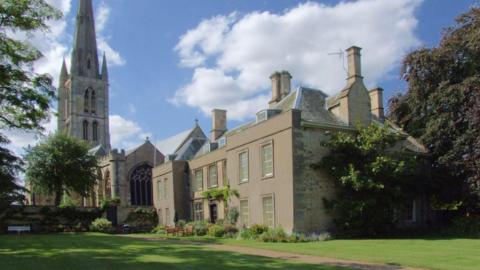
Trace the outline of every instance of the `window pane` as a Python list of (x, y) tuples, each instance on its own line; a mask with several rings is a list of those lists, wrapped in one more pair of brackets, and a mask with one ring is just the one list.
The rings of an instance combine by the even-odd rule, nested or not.
[(163, 187), (164, 196), (162, 197), (167, 198), (168, 198), (168, 181), (166, 178), (164, 181), (164, 189)]
[(199, 221), (203, 220), (203, 202), (195, 202), (194, 205), (194, 219), (195, 221)]
[(239, 154), (239, 174), (240, 182), (244, 182), (248, 181), (248, 156), (247, 152), (243, 152)]
[(240, 203), (240, 221), (241, 225), (249, 226), (249, 213), (248, 200), (241, 200)]
[(198, 170), (196, 171), (195, 172), (195, 190), (197, 190), (198, 191), (203, 189), (203, 170)]
[(218, 185), (217, 169), (216, 165), (213, 165), (209, 167), (209, 187), (217, 187)]
[(263, 221), (265, 225), (272, 227), (274, 226), (274, 216), (273, 197), (271, 196), (267, 197), (264, 197), (263, 200)]
[(268, 144), (263, 146), (262, 147), (262, 176), (269, 176), (273, 175), (273, 153), (272, 144)]

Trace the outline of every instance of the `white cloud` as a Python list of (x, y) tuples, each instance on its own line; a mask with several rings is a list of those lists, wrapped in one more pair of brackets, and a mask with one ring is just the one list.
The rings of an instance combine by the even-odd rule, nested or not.
[(268, 77), (274, 70), (289, 70), (294, 78), (294, 82), (304, 85), (319, 88), (329, 94), (334, 94), (344, 86), (346, 74), (342, 60), (330, 53), (345, 49), (353, 45), (362, 47), (362, 67), (367, 86), (374, 86), (397, 65), (405, 53), (421, 43), (415, 35), (416, 24), (415, 10), (423, 0), (363, 0), (354, 2), (342, 2), (333, 6), (310, 2), (299, 5), (280, 14), (275, 14), (268, 12), (251, 12), (238, 19), (234, 14), (213, 17), (203, 21), (195, 28), (188, 31), (181, 37), (175, 49), (180, 58), (180, 65), (193, 68), (193, 75), (190, 83), (180, 88), (171, 100), (175, 104), (182, 104), (198, 108), (207, 115), (213, 107), (229, 109), (229, 118), (240, 120), (251, 116), (258, 110), (267, 106), (270, 83)]
[(108, 64), (112, 66), (122, 66), (126, 64), (126, 60), (122, 57), (120, 53), (112, 48), (108, 42), (108, 40), (111, 38), (105, 34), (105, 30), (110, 17), (111, 11), (110, 7), (106, 3), (102, 1), (99, 6), (96, 12), (95, 16), (97, 39), (97, 43), (98, 49), (101, 53), (101, 56), (104, 52), (107, 57)]
[(151, 134), (142, 130), (142, 128), (136, 122), (126, 119), (119, 115), (110, 115), (109, 119), (110, 123), (110, 127), (111, 141), (112, 148), (124, 149), (128, 149), (138, 145), (147, 137), (151, 137)]
[(34, 146), (43, 138), (47, 135), (55, 132), (57, 128), (57, 118), (54, 111), (51, 111), (49, 118), (40, 125), (45, 129), (42, 133), (38, 132), (27, 132), (23, 130), (15, 129), (6, 130), (2, 130), (2, 134), (3, 132), (11, 142), (7, 146), (7, 148), (14, 152), (18, 156), (22, 156), (24, 153), (24, 148), (30, 146)]

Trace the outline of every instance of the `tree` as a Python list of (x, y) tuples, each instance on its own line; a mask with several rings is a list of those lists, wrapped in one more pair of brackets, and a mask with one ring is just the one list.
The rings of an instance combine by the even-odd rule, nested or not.
[(396, 227), (396, 212), (403, 209), (419, 195), (423, 187), (422, 178), (418, 173), (419, 158), (412, 153), (402, 149), (399, 145), (403, 139), (399, 134), (393, 132), (387, 127), (383, 127), (373, 124), (367, 127), (359, 128), (358, 132), (352, 133), (341, 132), (333, 134), (325, 144), (330, 150), (329, 154), (323, 158), (321, 162), (314, 167), (325, 168), (334, 179), (338, 191), (334, 199), (324, 199), (325, 206), (335, 214), (335, 222), (337, 234), (349, 237), (376, 236), (388, 234)]
[(89, 146), (86, 142), (62, 133), (49, 136), (44, 142), (28, 150), (25, 159), (27, 164), (26, 173), (26, 179), (33, 188), (33, 190), (45, 194), (55, 196), (55, 206), (59, 205), (64, 192), (70, 195), (74, 192), (82, 196), (87, 196), (96, 183), (97, 176), (95, 171), (98, 167), (97, 157), (89, 153)]
[(446, 29), (439, 45), (433, 48), (422, 48), (407, 55), (404, 60), (402, 72), (403, 76), (408, 83), (408, 89), (405, 94), (396, 96), (390, 100), (389, 107), (390, 112), (389, 117), (413, 136), (418, 137), (428, 148), (432, 155), (433, 161), (433, 177), (436, 181), (435, 199), (437, 207), (443, 209), (456, 209), (465, 214), (479, 212), (480, 178), (480, 23), (480, 8), (473, 8), (456, 19), (456, 24)]
[[(10, 33), (25, 32), (40, 30), (47, 31), (46, 20), (59, 18), (61, 14), (42, 0), (1, 0), (0, 6), (0, 130), (14, 128), (28, 130), (42, 130), (41, 121), (49, 116), (50, 101), (54, 98), (54, 92), (51, 84), (52, 80), (47, 74), (38, 75), (33, 73), (32, 68), (33, 62), (42, 57), (41, 53), (27, 42), (14, 39)], [(16, 176), (22, 169), (23, 162), (3, 146), (9, 143), (9, 139), (0, 133), (0, 205), (9, 205), (14, 201), (22, 200), (22, 194), (23, 188), (16, 183)]]
[[(0, 213), (9, 206), (12, 202), (21, 202), (24, 198), (22, 193), (24, 189), (16, 183), (16, 176), (22, 169), (23, 162), (18, 158), (11, 153), (7, 148), (0, 147)], [(8, 140), (0, 134), (0, 144), (2, 145), (8, 143)]]
[(0, 128), (41, 129), (41, 121), (49, 117), (50, 102), (55, 95), (51, 77), (47, 74), (35, 74), (32, 70), (32, 64), (43, 56), (41, 52), (27, 42), (14, 39), (7, 33), (21, 31), (26, 32), (38, 30), (47, 30), (46, 20), (59, 18), (62, 14), (42, 0), (3, 0), (0, 4), (0, 55), (1, 59), (0, 64)]

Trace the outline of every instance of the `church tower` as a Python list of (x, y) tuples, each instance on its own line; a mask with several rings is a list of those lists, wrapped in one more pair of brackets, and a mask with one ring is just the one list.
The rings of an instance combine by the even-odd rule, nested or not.
[(109, 86), (107, 64), (105, 54), (103, 56), (102, 65), (100, 71), (97, 49), (92, 0), (79, 0), (79, 6), (76, 18), (76, 23), (73, 49), (71, 59), (70, 74), (68, 71), (64, 59), (60, 75), (58, 91), (58, 128), (60, 132), (64, 132), (72, 136), (88, 141), (93, 147), (101, 145), (106, 151), (110, 151), (109, 118), (109, 101), (108, 92)]

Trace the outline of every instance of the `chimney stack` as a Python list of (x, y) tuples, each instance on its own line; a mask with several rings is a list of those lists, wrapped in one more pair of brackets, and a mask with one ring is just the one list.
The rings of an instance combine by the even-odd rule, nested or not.
[(383, 122), (384, 118), (383, 96), (383, 89), (379, 87), (378, 87), (369, 91), (370, 98), (371, 104), (371, 111), (372, 115), (378, 119), (378, 120)]
[(350, 84), (358, 80), (364, 79), (363, 78), (361, 74), (361, 56), (360, 52), (361, 48), (354, 46), (352, 46), (345, 51), (347, 51), (348, 67), (348, 79), (347, 77), (348, 84)]
[(291, 89), (291, 79), (292, 77), (288, 71), (276, 71), (270, 76), (272, 87), (272, 98), (270, 102), (269, 101), (269, 106), (270, 108), (277, 104), (279, 102), (290, 93)]
[(216, 142), (219, 137), (220, 137), (226, 132), (227, 128), (227, 120), (226, 116), (227, 112), (226, 110), (217, 109), (213, 109), (212, 112), (212, 123), (211, 138), (211, 142)]

